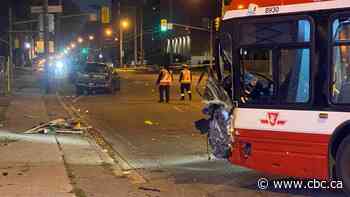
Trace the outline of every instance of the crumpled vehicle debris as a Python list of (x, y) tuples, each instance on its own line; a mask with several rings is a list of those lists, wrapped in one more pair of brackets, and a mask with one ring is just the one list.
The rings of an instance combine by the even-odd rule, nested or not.
[(64, 134), (82, 134), (89, 128), (85, 127), (81, 127), (81, 124), (79, 120), (75, 119), (57, 119), (36, 126), (24, 132), (26, 134), (55, 134), (59, 133)]
[(210, 117), (207, 119), (202, 119), (196, 122), (196, 128), (201, 131), (202, 134), (208, 134), (208, 140), (210, 147), (211, 145), (213, 155), (217, 158), (223, 159), (228, 158), (231, 151), (232, 138), (231, 129), (231, 124), (232, 116), (230, 112), (222, 105), (214, 104), (209, 104), (205, 110), (204, 108), (204, 113)]
[(215, 110), (214, 110), (210, 120), (209, 127), (208, 137), (209, 143), (211, 146), (213, 150), (213, 155), (218, 158), (228, 158), (231, 151), (231, 135), (230, 131), (231, 123), (231, 116), (229, 112), (225, 110), (226, 109), (222, 106), (217, 106)]
[(203, 96), (204, 102), (207, 106), (203, 109), (203, 113), (209, 117), (195, 122), (196, 128), (203, 134), (207, 134), (208, 136), (209, 145), (211, 146), (213, 155), (217, 158), (224, 159), (228, 158), (230, 154), (232, 141), (231, 124), (232, 117), (233, 107), (230, 97), (227, 92), (221, 84), (213, 77), (209, 77), (206, 87), (205, 93)]

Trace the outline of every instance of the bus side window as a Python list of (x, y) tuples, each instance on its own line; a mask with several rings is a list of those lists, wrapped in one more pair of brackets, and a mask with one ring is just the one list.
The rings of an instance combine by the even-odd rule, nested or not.
[(331, 95), (331, 99), (334, 104), (350, 104), (350, 55), (349, 57), (350, 50), (350, 46), (348, 42), (350, 41), (350, 18), (340, 18), (333, 21), (333, 62), (332, 66), (333, 66), (332, 80)]
[(304, 48), (300, 49), (281, 49), (281, 55), (279, 61), (279, 90), (278, 97), (282, 103), (308, 103), (310, 96), (310, 49)]

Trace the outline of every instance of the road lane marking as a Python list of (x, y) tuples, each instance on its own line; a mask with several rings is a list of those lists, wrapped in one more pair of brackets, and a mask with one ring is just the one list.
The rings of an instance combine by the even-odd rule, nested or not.
[(173, 108), (178, 111), (184, 113), (185, 111), (176, 106), (173, 107)]

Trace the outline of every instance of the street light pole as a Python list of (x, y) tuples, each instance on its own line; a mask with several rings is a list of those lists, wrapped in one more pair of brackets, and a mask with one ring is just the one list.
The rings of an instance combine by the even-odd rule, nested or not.
[(119, 21), (118, 26), (119, 24), (119, 31), (120, 29), (119, 33), (120, 37), (119, 35), (119, 44), (120, 60), (120, 67), (123, 67), (123, 54), (124, 56), (123, 51), (123, 32), (121, 24), (122, 23), (121, 10), (121, 2), (119, 2), (118, 5), (118, 11)]
[(143, 19), (144, 15), (143, 11), (144, 7), (142, 7), (140, 13), (140, 17), (141, 15), (140, 20), (140, 56), (141, 64), (143, 67), (144, 61), (144, 56), (143, 41)]
[(45, 63), (45, 92), (46, 94), (50, 93), (50, 91), (49, 68), (48, 62), (49, 58), (49, 33), (48, 16), (48, 0), (44, 0), (44, 7), (43, 5), (44, 11), (43, 15), (44, 14), (43, 18), (44, 24), (44, 49), (46, 62)]
[(137, 52), (138, 50), (137, 46), (138, 48), (137, 39), (138, 41), (137, 36), (137, 17), (138, 19), (137, 14), (137, 7), (135, 7), (134, 20), (134, 57), (135, 65), (137, 64), (138, 60), (138, 56)]
[(120, 41), (119, 39), (120, 47), (120, 64), (122, 68), (124, 65), (123, 60), (124, 56), (123, 45), (123, 30), (121, 26), (120, 29)]
[[(169, 0), (169, 19), (171, 23), (174, 23), (173, 18), (173, 0)], [(170, 37), (171, 42), (170, 43), (170, 66), (173, 62), (173, 52), (174, 48), (172, 40), (173, 36), (172, 32), (169, 34), (171, 34)]]
[(12, 9), (10, 6), (9, 11), (9, 32), (10, 30), (9, 37), (9, 43), (8, 41), (9, 47), (9, 58), (7, 67), (6, 72), (7, 70), (7, 94), (10, 94), (11, 92), (11, 87), (13, 79), (13, 70), (14, 72), (13, 65), (13, 37), (12, 33), (13, 29), (13, 22)]
[[(60, 49), (61, 45), (61, 38), (60, 40), (61, 36), (61, 14), (59, 13), (57, 14), (57, 18), (56, 23), (57, 21), (55, 34), (56, 38), (56, 43), (55, 41), (56, 51), (58, 51)], [(62, 0), (59, 0), (58, 2), (59, 6), (63, 6)]]

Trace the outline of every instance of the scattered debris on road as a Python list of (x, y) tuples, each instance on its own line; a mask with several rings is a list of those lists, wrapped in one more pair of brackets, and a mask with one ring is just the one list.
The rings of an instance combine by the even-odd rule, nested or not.
[(138, 189), (147, 191), (160, 192), (161, 192), (160, 189), (151, 188), (143, 187), (139, 187)]
[(145, 120), (144, 123), (147, 125), (153, 126), (154, 125), (159, 125), (159, 123), (158, 122), (154, 122), (149, 120)]
[(41, 124), (24, 132), (26, 134), (39, 134), (37, 133), (44, 134), (55, 134), (59, 133), (64, 134), (82, 134), (88, 129), (90, 128), (86, 127), (82, 127), (79, 119), (57, 119), (46, 123)]
[(28, 115), (24, 115), (25, 118), (34, 119), (38, 119), (40, 117), (36, 116)]
[(8, 144), (12, 143), (19, 141), (16, 139), (12, 139), (5, 137), (1, 138), (0, 139), (0, 147), (10, 145)]

